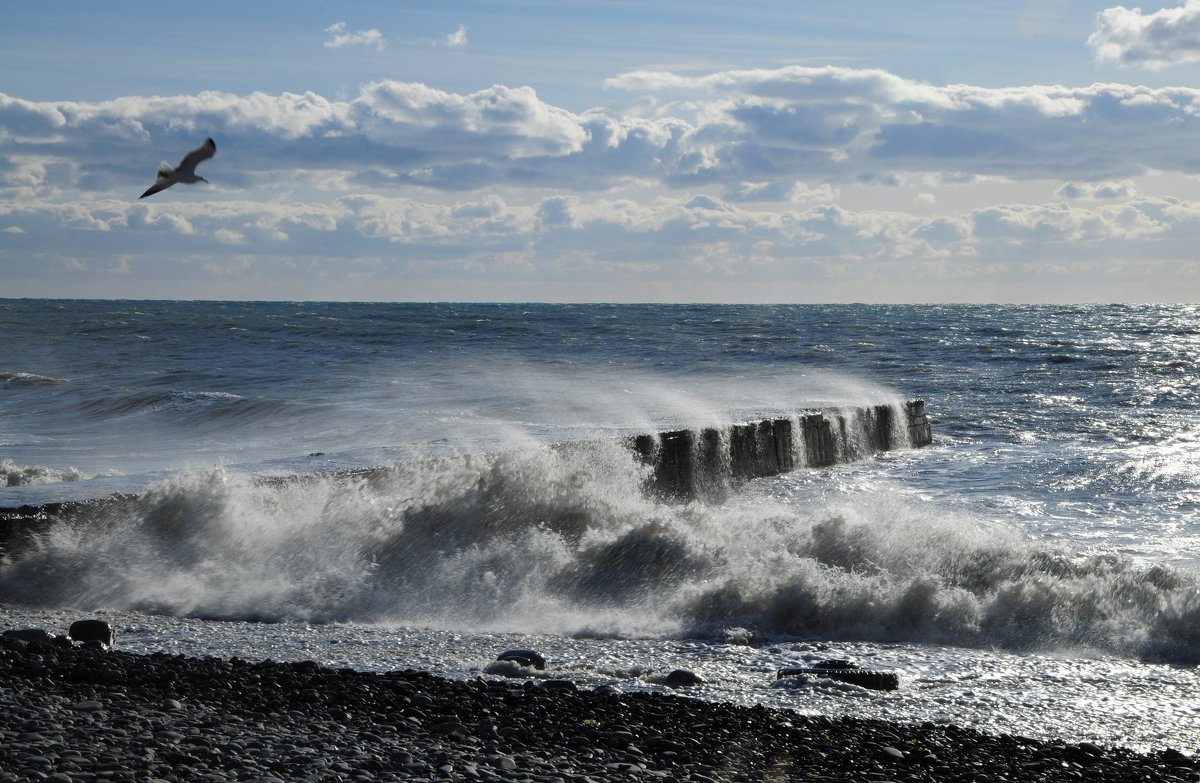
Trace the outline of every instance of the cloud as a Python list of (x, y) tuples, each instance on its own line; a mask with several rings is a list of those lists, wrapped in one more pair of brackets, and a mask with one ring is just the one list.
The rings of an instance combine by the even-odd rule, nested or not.
[(324, 30), (333, 35), (332, 39), (325, 42), (324, 47), (336, 49), (348, 46), (359, 46), (374, 47), (381, 51), (386, 47), (386, 41), (383, 35), (379, 30), (373, 28), (347, 33), (345, 22), (337, 22)]
[(536, 210), (539, 223), (544, 229), (575, 228), (579, 226), (576, 213), (577, 199), (560, 196), (545, 199)]
[(403, 45), (437, 48), (441, 47), (454, 48), (464, 48), (470, 43), (467, 32), (467, 28), (463, 25), (459, 25), (456, 30), (440, 37), (432, 38), (415, 38), (402, 41)]
[(693, 123), (690, 154), (680, 158), (673, 174), (675, 182), (779, 180), (784, 177), (833, 182), (878, 181), (898, 172), (1034, 179), (1052, 176), (1082, 180), (1126, 177), (1152, 169), (1175, 170), (1194, 166), (1176, 153), (1197, 129), (1200, 92), (1190, 88), (1156, 88), (1111, 84), (1075, 88), (1053, 85), (1000, 88), (953, 85), (940, 87), (908, 81), (880, 70), (794, 66), (771, 70), (728, 71), (695, 78), (660, 72), (636, 72), (609, 79), (608, 87), (660, 94), (670, 101), (655, 108), (658, 116), (670, 114)]
[(811, 186), (804, 182), (780, 180), (764, 182), (744, 182), (725, 185), (724, 198), (731, 202), (835, 202), (839, 195), (839, 191), (828, 184)]
[(458, 48), (465, 47), (469, 42), (467, 35), (467, 28), (461, 24), (455, 31), (447, 35), (444, 40), (445, 45), (452, 48)]
[[(332, 274), (359, 259), (389, 259), (374, 271), (374, 298), (390, 296), (408, 275), (452, 275), (469, 264), (486, 275), (500, 275), (499, 262), (525, 270), (517, 277), (555, 274), (567, 256), (588, 266), (590, 275), (620, 274), (631, 283), (629, 264), (690, 275), (696, 265), (745, 281), (823, 274), (817, 271), (832, 263), (847, 274), (914, 284), (940, 278), (951, 261), (957, 276), (985, 281), (1028, 260), (1030, 241), (1037, 240), (1037, 253), (1069, 263), (1117, 264), (1127, 261), (1132, 242), (1151, 248), (1153, 257), (1189, 260), (1200, 235), (1200, 203), (1147, 198), (1083, 208), (1063, 204), (997, 205), (928, 219), (898, 211), (852, 210), (829, 204), (766, 213), (707, 196), (661, 199), (646, 203), (617, 198), (584, 198), (558, 194), (531, 203), (510, 202), (495, 196), (440, 203), (373, 195), (346, 196), (327, 203), (202, 202), (157, 204), (104, 200), (81, 204), (0, 204), (0, 231), (19, 224), (25, 233), (9, 233), (0, 260), (15, 296), (25, 291), (21, 279), (39, 273), (24, 261), (36, 250), (44, 269), (65, 269), (74, 259), (88, 259), (81, 281), (105, 280), (97, 271), (121, 262), (133, 272), (170, 265), (181, 280), (195, 280), (197, 293), (213, 282), (192, 259), (226, 259), (231, 246), (280, 276), (277, 296), (300, 287), (314, 269)], [(307, 269), (280, 271), (280, 263), (307, 258)], [(1021, 274), (1034, 284), (1049, 272), (1025, 269)], [(349, 289), (330, 289), (322, 294), (340, 299), (354, 294)], [(48, 251), (46, 237), (57, 238)]]
[(1138, 189), (1131, 181), (1116, 182), (1078, 183), (1071, 182), (1065, 183), (1054, 192), (1055, 197), (1073, 200), (1095, 201), (1112, 200), (1123, 200), (1135, 197), (1138, 193)]
[(1163, 9), (1145, 15), (1140, 8), (1111, 7), (1098, 14), (1096, 28), (1088, 40), (1099, 62), (1114, 62), (1122, 66), (1138, 66), (1155, 70), (1177, 64), (1200, 61), (1200, 0), (1188, 0), (1183, 6)]
[[(690, 76), (643, 71), (613, 78), (610, 88), (638, 91), (629, 108), (567, 109), (545, 101), (531, 87), (498, 85), (463, 93), (395, 80), (372, 81), (344, 100), (311, 93), (227, 93), (41, 102), (0, 94), (0, 269), (11, 295), (36, 294), (40, 274), (63, 274), (76, 295), (121, 295), (101, 270), (127, 268), (121, 286), (164, 263), (198, 295), (222, 295), (212, 269), (233, 287), (238, 269), (250, 269), (228, 296), (304, 297), (303, 282), (316, 274), (356, 281), (320, 294), (338, 298), (394, 296), (470, 296), (473, 289), (434, 284), (461, 275), (481, 275), (477, 297), (537, 295), (494, 287), (501, 279), (516, 287), (580, 275), (589, 296), (614, 295), (601, 281), (634, 281), (641, 295), (680, 297), (713, 276), (783, 297), (783, 290), (759, 285), (774, 275), (788, 279), (891, 280), (889, 296), (920, 295), (920, 281), (967, 279), (1037, 287), (1032, 258), (1098, 265), (1145, 257), (1178, 262), (1171, 274), (1184, 274), (1200, 234), (1200, 204), (1145, 194), (1131, 180), (1146, 173), (1200, 175), (1200, 154), (1189, 154), (1200, 123), (1200, 89), (1115, 85), (996, 87), (918, 84), (881, 70), (791, 67)], [(210, 134), (220, 150), (201, 170), (213, 185), (175, 187), (162, 199), (137, 202), (160, 158), (172, 161)], [(1052, 203), (996, 203), (995, 189), (1019, 186)], [(431, 288), (402, 288), (420, 278)]]
[(532, 88), (496, 85), (470, 93), (448, 92), (418, 83), (387, 80), (368, 83), (350, 100), (335, 100), (313, 93), (207, 93), (164, 97), (127, 97), (101, 102), (33, 102), (0, 94), (0, 191), (102, 191), (143, 186), (159, 158), (171, 161), (206, 135), (217, 137), (221, 153), (205, 167), (211, 172), (226, 168), (215, 182), (233, 189), (298, 180), (372, 189), (415, 187), (457, 192), (495, 186), (604, 190), (637, 181), (671, 189), (720, 188), (730, 200), (769, 202), (830, 200), (843, 184), (900, 182), (910, 174), (969, 182), (972, 178), (1055, 179), (1076, 183), (1125, 180), (1152, 170), (1200, 175), (1200, 155), (1186, 155), (1200, 129), (1200, 89), (1111, 85), (993, 88), (915, 84), (879, 70), (791, 67), (772, 70), (722, 72), (701, 78), (639, 72), (614, 78), (611, 85), (673, 90), (671, 100), (634, 104), (652, 109), (570, 111), (542, 100)]

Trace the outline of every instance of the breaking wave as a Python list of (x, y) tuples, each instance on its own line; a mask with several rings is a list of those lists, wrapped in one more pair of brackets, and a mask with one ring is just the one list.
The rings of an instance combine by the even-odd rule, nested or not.
[[(53, 484), (85, 480), (96, 476), (87, 474), (73, 467), (61, 468), (39, 465), (19, 465), (10, 459), (2, 459), (0, 463), (0, 486), (6, 486), (10, 487), (28, 485)], [(99, 475), (109, 476), (117, 475), (115, 471), (109, 471)]]
[(932, 505), (899, 491), (832, 492), (796, 475), (767, 480), (793, 484), (782, 494), (734, 490), (720, 502), (667, 502), (646, 490), (648, 470), (624, 444), (612, 440), (570, 450), (533, 446), (497, 455), (415, 463), (368, 473), (265, 483), (221, 470), (182, 475), (152, 487), (135, 500), (99, 509), (88, 521), (59, 525), (0, 564), (0, 592), (13, 602), (43, 607), (118, 608), (206, 618), (324, 622), (348, 621), (619, 637), (796, 638), (941, 643), (1022, 650), (1089, 648), (1142, 658), (1183, 662), (1200, 661), (1200, 585), (1195, 574), (1109, 554), (1085, 555), (1032, 542), (1013, 528)]

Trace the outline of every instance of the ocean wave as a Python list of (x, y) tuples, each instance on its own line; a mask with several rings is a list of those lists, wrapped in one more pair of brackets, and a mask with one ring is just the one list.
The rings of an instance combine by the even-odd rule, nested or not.
[(89, 477), (74, 468), (58, 469), (45, 466), (24, 466), (18, 465), (11, 459), (0, 460), (0, 485), (11, 487), (25, 485), (50, 484), (82, 480)]
[(265, 484), (219, 470), (180, 476), (147, 489), (135, 502), (112, 507), (89, 524), (59, 525), (0, 568), (0, 589), (11, 601), (40, 606), (102, 606), (206, 618), (384, 622), (542, 633), (726, 638), (732, 630), (754, 637), (943, 643), (1014, 650), (1093, 649), (1135, 657), (1189, 663), (1200, 661), (1200, 581), (1194, 573), (1107, 554), (1090, 556), (1034, 543), (1012, 528), (910, 499), (904, 492), (882, 490), (841, 496), (822, 490), (777, 499), (736, 491), (720, 503), (665, 503), (645, 491), (648, 469), (616, 441), (576, 449), (529, 448), (499, 455), (419, 463), (358, 476)]
[(12, 386), (50, 386), (71, 383), (66, 379), (58, 378), (26, 372), (6, 371), (0, 371), (0, 382)]
[(252, 422), (280, 412), (289, 405), (284, 401), (246, 397), (233, 393), (191, 390), (155, 389), (99, 389), (77, 399), (74, 404), (74, 414), (96, 423), (117, 422), (144, 416), (149, 423), (192, 424), (200, 423), (210, 426)]

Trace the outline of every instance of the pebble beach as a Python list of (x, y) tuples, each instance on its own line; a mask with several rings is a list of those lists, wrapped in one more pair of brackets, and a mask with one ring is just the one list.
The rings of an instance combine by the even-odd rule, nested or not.
[(569, 680), (447, 679), (416, 671), (369, 672), (323, 667), (311, 661), (283, 663), (112, 651), (95, 642), (80, 645), (63, 636), (31, 641), (8, 637), (0, 641), (0, 781), (331, 781), (460, 780), (595, 781), (972, 781), (1200, 781), (1200, 762), (1173, 749), (1146, 754), (1084, 742), (1047, 742), (1011, 735), (990, 735), (954, 726), (801, 715), (785, 710), (708, 702), (670, 693), (624, 692), (611, 687), (581, 688)]

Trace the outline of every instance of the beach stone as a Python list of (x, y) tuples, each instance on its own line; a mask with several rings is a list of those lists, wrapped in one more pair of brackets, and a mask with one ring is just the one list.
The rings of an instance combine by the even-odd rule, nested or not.
[(650, 750), (657, 753), (669, 752), (673, 752), (677, 753), (685, 750), (684, 746), (678, 743), (666, 739), (661, 736), (652, 736), (643, 740), (643, 744)]
[(706, 683), (700, 676), (689, 670), (683, 669), (677, 669), (670, 672), (664, 680), (664, 684), (673, 688), (690, 687)]
[(469, 732), (468, 728), (460, 722), (454, 721), (447, 721), (434, 724), (430, 727), (430, 731), (437, 734), (446, 734), (453, 735), (457, 737), (465, 737)]
[(115, 631), (108, 622), (97, 619), (84, 619), (73, 622), (69, 629), (68, 634), (70, 638), (78, 642), (99, 641), (107, 648), (111, 648), (115, 641)]
[(496, 659), (500, 661), (510, 661), (515, 662), (522, 666), (531, 666), (538, 670), (544, 670), (546, 663), (545, 658), (539, 653), (535, 651), (527, 649), (513, 649), (501, 653)]
[(50, 644), (53, 638), (51, 634), (44, 629), (36, 628), (28, 628), (24, 629), (17, 629), (7, 630), (2, 633), (5, 638), (20, 640), (28, 644)]
[[(19, 654), (0, 651), (0, 701), (0, 782), (70, 778), (77, 782), (110, 780), (239, 781), (377, 780), (566, 781), (720, 781), (724, 783), (790, 779), (974, 783), (1031, 780), (1107, 783), (1196, 781), (1200, 761), (1174, 750), (1145, 754), (1087, 743), (1053, 744), (928, 722), (917, 728), (873, 720), (807, 715), (763, 706), (745, 707), (650, 691), (616, 697), (594, 689), (550, 694), (530, 682), (528, 688), (492, 681), (456, 681), (418, 672), (375, 673), (303, 668), (281, 663), (236, 663), (163, 654), (140, 656), (116, 650), (97, 657), (77, 647)], [(105, 689), (93, 679), (72, 683), (65, 675), (77, 669), (98, 673), (110, 669), (126, 677), (121, 688)], [(408, 719), (401, 714), (419, 694), (426, 719)], [(35, 660), (54, 676), (34, 678), (25, 663)]]
[(552, 679), (541, 682), (541, 688), (545, 690), (560, 691), (575, 691), (579, 689), (573, 681), (564, 679)]

